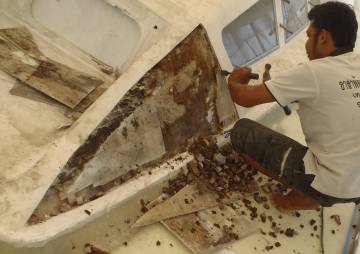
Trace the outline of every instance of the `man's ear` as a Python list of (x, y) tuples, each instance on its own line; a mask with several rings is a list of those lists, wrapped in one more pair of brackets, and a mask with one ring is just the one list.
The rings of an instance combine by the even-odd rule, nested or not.
[(333, 40), (332, 36), (330, 32), (324, 29), (321, 29), (319, 35), (318, 40), (320, 44), (329, 44), (329, 43), (333, 44)]
[(326, 30), (325, 29), (321, 29), (318, 36), (318, 43), (322, 44), (322, 45), (327, 43), (330, 38), (329, 37), (330, 33)]

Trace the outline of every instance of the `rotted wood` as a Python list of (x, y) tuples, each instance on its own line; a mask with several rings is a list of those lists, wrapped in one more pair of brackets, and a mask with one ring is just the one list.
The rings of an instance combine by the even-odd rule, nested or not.
[[(201, 182), (195, 182), (197, 183), (187, 185), (177, 193), (173, 196), (150, 210), (145, 214), (137, 220), (133, 227), (139, 227), (148, 225), (167, 219), (173, 218), (182, 215), (190, 214), (196, 212), (210, 208), (220, 206), (218, 194), (206, 187), (206, 185)], [(251, 190), (247, 193), (243, 193), (237, 192), (229, 193), (227, 198), (224, 198), (221, 202), (221, 204), (229, 204), (235, 201), (237, 201), (257, 191), (258, 187), (254, 182), (251, 186)]]
[[(188, 248), (195, 254), (206, 254), (223, 248), (235, 242), (255, 233), (259, 230), (258, 226), (245, 218), (232, 208), (228, 206), (224, 206), (221, 208), (217, 207), (201, 211), (197, 213), (190, 214), (162, 221), (162, 224), (171, 232)], [(227, 223), (231, 220), (231, 224)]]
[[(76, 181), (87, 174), (90, 167), (94, 163), (101, 160), (106, 161), (101, 165), (106, 165), (85, 181), (89, 193), (105, 192), (137, 175), (142, 169), (155, 167), (177, 154), (186, 151), (190, 143), (199, 136), (206, 136), (216, 134), (221, 131), (224, 123), (230, 123), (237, 117), (235, 109), (230, 97), (223, 77), (218, 75), (221, 69), (203, 26), (199, 26), (193, 31), (150, 70), (123, 96), (110, 112), (93, 131), (84, 142), (71, 157), (58, 177), (56, 187), (62, 187), (64, 194), (76, 189)], [(130, 169), (116, 154), (121, 150), (126, 154), (130, 154), (129, 158), (134, 154), (148, 154), (149, 149), (153, 149), (143, 142), (150, 133), (145, 131), (149, 124), (147, 110), (152, 109), (158, 120), (161, 139), (156, 141), (165, 148), (161, 157), (157, 156), (152, 160), (144, 164), (136, 162), (142, 157), (138, 157), (135, 161), (131, 160), (132, 168), (129, 172), (124, 173), (124, 169)], [(92, 200), (102, 195), (92, 195), (87, 200)], [(105, 150), (112, 156), (102, 156)], [(108, 145), (118, 141), (119, 146)], [(138, 139), (128, 138), (137, 135)], [(135, 124), (130, 118), (137, 119)], [(109, 146), (109, 150), (102, 149)], [(100, 181), (98, 175), (102, 176)], [(54, 210), (58, 207), (56, 203)]]
[[(258, 226), (245, 218), (235, 209), (231, 206), (223, 204), (219, 205), (216, 194), (199, 183), (198, 184), (188, 185), (173, 196), (169, 197), (163, 194), (145, 206), (150, 209), (144, 216), (145, 219), (140, 218), (132, 227), (136, 227), (152, 220), (152, 222), (159, 221), (184, 244), (188, 248), (195, 254), (201, 254), (210, 252), (223, 247), (252, 234), (258, 232)], [(234, 193), (226, 200), (222, 201), (226, 203), (231, 203), (246, 196), (246, 193)], [(148, 212), (154, 211), (152, 214)], [(146, 216), (147, 214), (151, 217)]]
[[(72, 168), (80, 171), (86, 163), (94, 157), (97, 151), (126, 118), (133, 114), (136, 108), (142, 105), (152, 105), (157, 108), (162, 125), (162, 132), (167, 153), (171, 156), (177, 153), (185, 151), (189, 140), (198, 136), (204, 136), (217, 133), (223, 127), (219, 121), (219, 112), (222, 122), (230, 122), (237, 118), (236, 111), (233, 104), (227, 107), (225, 103), (220, 103), (221, 112), (218, 111), (219, 101), (230, 100), (227, 90), (224, 94), (224, 82), (219, 82), (220, 77), (216, 74), (221, 70), (204, 28), (200, 25), (186, 38), (176, 46), (173, 50), (138, 81), (126, 94), (93, 132), (84, 143), (74, 154), (67, 164), (67, 169)], [(230, 116), (232, 120), (224, 119), (223, 115)], [(227, 98), (219, 100), (218, 96), (227, 96)]]
[(30, 32), (24, 27), (18, 28), (0, 29), (0, 68), (7, 73), (39, 91), (53, 98), (59, 102), (71, 108), (75, 108), (89, 93), (104, 82), (104, 81), (69, 67), (44, 56), (38, 48)]

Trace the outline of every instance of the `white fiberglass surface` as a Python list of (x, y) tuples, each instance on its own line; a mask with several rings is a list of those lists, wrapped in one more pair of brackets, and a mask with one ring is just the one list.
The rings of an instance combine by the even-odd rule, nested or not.
[[(137, 195), (127, 202), (100, 218), (80, 229), (70, 234), (61, 237), (43, 247), (35, 249), (15, 249), (0, 243), (0, 253), (9, 254), (83, 254), (85, 244), (90, 243), (112, 254), (128, 254), (157, 253), (191, 254), (191, 252), (178, 239), (159, 223), (139, 229), (131, 229), (130, 226), (140, 214), (140, 199), (152, 200), (162, 188), (161, 184)], [(272, 207), (264, 212), (268, 215), (273, 217), (279, 227), (284, 228), (292, 228), (296, 230), (296, 235), (290, 238), (280, 234), (275, 238), (269, 234), (264, 235), (259, 232), (234, 243), (230, 247), (230, 252), (224, 251), (218, 253), (247, 253), (251, 254), (266, 253), (265, 247), (272, 245), (276, 242), (280, 242), (281, 246), (270, 250), (273, 254), (306, 253), (321, 254), (320, 245), (320, 221), (319, 212), (313, 211), (302, 211), (298, 217), (293, 214), (281, 214)], [(351, 221), (354, 205), (348, 204), (325, 209), (325, 245), (327, 254), (337, 254), (342, 252)], [(300, 142), (304, 140), (296, 111), (290, 116), (273, 124), (273, 128), (291, 137)], [(265, 233), (271, 232), (271, 222), (262, 223), (259, 219), (252, 221), (258, 224)], [(330, 217), (335, 214), (339, 215), (341, 219), (341, 225), (337, 225)], [(313, 227), (308, 223), (312, 220), (316, 221)], [(263, 208), (259, 206), (259, 213), (263, 212)], [(317, 230), (312, 229), (316, 224)], [(161, 244), (157, 244), (158, 240)]]
[(119, 8), (112, 6), (103, 0), (34, 0), (32, 7), (33, 17), (45, 27), (68, 40), (81, 49), (105, 63), (114, 67), (120, 67), (129, 60), (134, 53), (140, 38), (140, 29), (136, 21), (131, 18), (124, 13)]

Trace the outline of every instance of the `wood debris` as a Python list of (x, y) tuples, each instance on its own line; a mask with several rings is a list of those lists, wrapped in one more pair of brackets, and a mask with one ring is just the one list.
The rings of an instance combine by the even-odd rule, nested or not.
[(92, 244), (88, 243), (86, 243), (84, 247), (84, 250), (86, 254), (109, 254), (109, 252), (103, 250), (97, 247)]

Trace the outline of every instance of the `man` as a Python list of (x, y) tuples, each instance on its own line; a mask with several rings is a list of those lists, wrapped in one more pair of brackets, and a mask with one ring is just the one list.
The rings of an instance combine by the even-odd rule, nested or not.
[(338, 2), (329, 2), (316, 6), (309, 12), (308, 16), (310, 23), (306, 33), (308, 38), (305, 46), (309, 61), (296, 67), (289, 72), (274, 79), (255, 86), (248, 86), (250, 68), (240, 68), (233, 71), (228, 80), (229, 91), (235, 103), (245, 107), (276, 101), (283, 106), (296, 101), (300, 104), (298, 112), (308, 147), (302, 145), (253, 121), (246, 119), (239, 120), (231, 131), (231, 141), (235, 149), (245, 154), (264, 173), (284, 183), (293, 189), (287, 194), (274, 193), (272, 199), (278, 209), (284, 211), (315, 209), (320, 205), (325, 206), (331, 206), (336, 203), (354, 202), (360, 203), (360, 56), (353, 53), (358, 27), (354, 11), (346, 4)]

